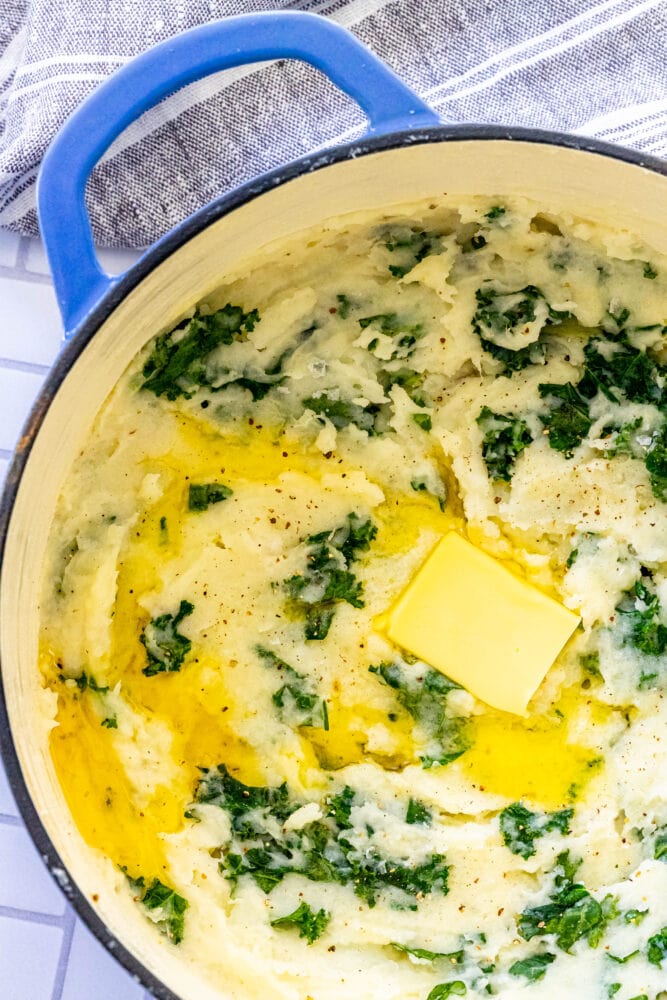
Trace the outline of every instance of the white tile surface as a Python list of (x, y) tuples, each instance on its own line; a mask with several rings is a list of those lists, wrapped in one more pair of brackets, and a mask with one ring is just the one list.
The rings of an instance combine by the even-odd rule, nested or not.
[(31, 912), (57, 916), (62, 915), (65, 909), (65, 899), (48, 872), (23, 826), (0, 824), (0, 907), (10, 907)]
[(144, 993), (143, 989), (135, 984), (119, 964), (104, 950), (93, 936), (79, 921), (74, 933), (62, 995), (62, 1000), (83, 1000), (88, 997), (97, 1000), (142, 1000)]
[(16, 262), (20, 241), (20, 237), (4, 230), (0, 230), (0, 267), (13, 267)]
[(52, 285), (35, 283), (0, 277), (0, 298), (2, 317), (0, 328), (0, 357), (35, 364), (50, 366), (55, 359), (62, 343), (62, 326)]
[[(11, 919), (0, 916), (0, 980), (3, 1000), (51, 1000), (54, 992), (54, 986), (62, 944), (63, 930), (56, 926), (42, 926), (37, 923)], [(94, 994), (87, 996), (81, 992), (76, 1000), (93, 1000)]]
[[(150, 1000), (146, 994), (79, 922), (45, 868), (21, 822), (4, 773), (0, 765), (0, 1000)], [(38, 241), (28, 241), (0, 231), (0, 480), (5, 477), (11, 451), (51, 363), (55, 359), (61, 340), (61, 326), (44, 254)], [(138, 254), (112, 251), (103, 261), (110, 270), (123, 270)]]

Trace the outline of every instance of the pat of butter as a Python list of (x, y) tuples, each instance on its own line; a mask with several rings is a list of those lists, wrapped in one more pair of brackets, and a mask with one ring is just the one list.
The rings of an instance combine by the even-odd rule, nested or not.
[(519, 579), (498, 562), (454, 532), (450, 532), (438, 544), (389, 612), (385, 630), (392, 641), (448, 676), (492, 707), (525, 716), (528, 703), (560, 651), (579, 623), (579, 617), (529, 584)]

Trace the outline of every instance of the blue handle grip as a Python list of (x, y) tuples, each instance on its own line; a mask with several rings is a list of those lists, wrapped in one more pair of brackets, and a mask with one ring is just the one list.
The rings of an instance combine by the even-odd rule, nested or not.
[(317, 15), (285, 12), (233, 17), (193, 29), (160, 44), (127, 64), (96, 90), (69, 119), (51, 145), (42, 163), (37, 190), (38, 216), (67, 336), (71, 335), (121, 277), (105, 274), (97, 261), (85, 200), (85, 186), (92, 170), (116, 137), (145, 111), (180, 88), (214, 72), (254, 62), (283, 58), (298, 58), (323, 71), (331, 81), (357, 102), (369, 119), (368, 135), (438, 123), (438, 116), (387, 67), (348, 31)]

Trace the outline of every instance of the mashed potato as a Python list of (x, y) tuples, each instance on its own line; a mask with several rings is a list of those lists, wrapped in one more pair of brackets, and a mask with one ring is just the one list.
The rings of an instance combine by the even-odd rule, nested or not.
[[(50, 747), (68, 802), (85, 841), (105, 855), (115, 893), (133, 899), (164, 945), (235, 998), (437, 1000), (451, 996), (655, 1000), (667, 986), (667, 756), (664, 695), (667, 677), (667, 262), (626, 234), (607, 232), (580, 219), (552, 217), (526, 202), (499, 200), (411, 207), (372, 221), (339, 220), (261, 258), (146, 347), (109, 398), (64, 487), (51, 537), (42, 596), (41, 669), (59, 704)], [(579, 613), (582, 621), (521, 718), (497, 711), (386, 640), (380, 620), (443, 534), (458, 531), (532, 585)], [(484, 630), (484, 597), (478, 596), (475, 626)]]

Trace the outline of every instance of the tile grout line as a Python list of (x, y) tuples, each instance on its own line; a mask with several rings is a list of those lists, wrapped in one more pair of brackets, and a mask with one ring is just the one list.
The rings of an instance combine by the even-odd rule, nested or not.
[(15, 267), (9, 267), (5, 265), (0, 265), (0, 278), (7, 278), (22, 282), (37, 283), (52, 286), (53, 282), (49, 275), (26, 270), (21, 270)]
[(65, 925), (66, 917), (69, 912), (69, 906), (60, 916), (31, 910), (27, 910), (11, 906), (0, 905), (0, 916), (12, 920), (18, 920), (30, 923), (58, 927), (62, 929)]
[(31, 362), (8, 358), (0, 357), (0, 368), (15, 370), (27, 373), (36, 374), (44, 376), (50, 372), (52, 366), (34, 362)]
[(24, 825), (22, 821), (19, 816), (15, 816), (10, 813), (0, 813), (0, 825), (11, 826), (15, 826), (23, 828)]
[(76, 917), (73, 910), (68, 906), (65, 912), (65, 919), (62, 942), (53, 987), (51, 1000), (61, 1000), (63, 992), (65, 980), (67, 973), (72, 944), (73, 937), (76, 924)]
[(15, 261), (15, 266), (16, 270), (22, 273), (27, 272), (27, 260), (31, 241), (29, 237), (21, 236), (20, 238)]

